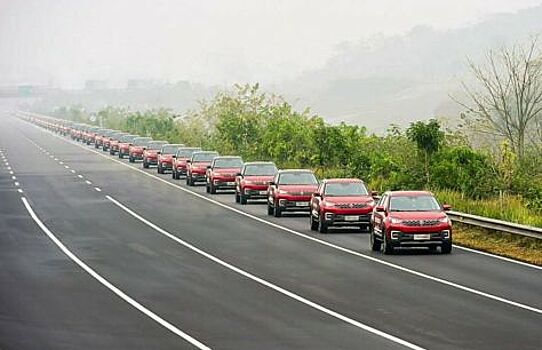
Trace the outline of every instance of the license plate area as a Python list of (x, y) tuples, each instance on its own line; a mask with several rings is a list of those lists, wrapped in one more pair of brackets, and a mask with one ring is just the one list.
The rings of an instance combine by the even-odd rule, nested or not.
[(414, 240), (430, 240), (431, 236), (430, 234), (414, 234)]
[(298, 207), (305, 207), (309, 206), (309, 203), (304, 201), (300, 201), (302, 202), (295, 202), (295, 206)]
[(359, 221), (359, 216), (355, 215), (346, 215), (345, 217), (344, 215), (344, 220), (347, 221)]

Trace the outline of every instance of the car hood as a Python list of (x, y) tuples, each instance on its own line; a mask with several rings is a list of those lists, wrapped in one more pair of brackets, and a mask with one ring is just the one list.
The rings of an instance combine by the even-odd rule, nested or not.
[(262, 176), (255, 175), (251, 176), (244, 176), (244, 180), (256, 182), (268, 182), (272, 181), (274, 176)]
[(298, 184), (296, 185), (278, 185), (278, 189), (281, 190), (291, 192), (302, 192), (306, 193), (311, 194), (317, 190), (318, 186), (317, 184), (312, 185), (304, 185)]
[(361, 204), (365, 203), (370, 204), (374, 204), (374, 199), (370, 196), (326, 196), (325, 199), (328, 203), (329, 202), (336, 204)]
[(201, 168), (205, 167), (205, 168), (210, 165), (210, 162), (193, 162), (192, 165), (192, 167), (197, 168)]
[(423, 212), (390, 212), (389, 217), (404, 220), (434, 220), (443, 218), (446, 216), (444, 212), (440, 211), (434, 211), (436, 212), (428, 211)]
[(212, 171), (216, 174), (236, 174), (240, 172), (241, 170), (241, 168), (216, 168)]

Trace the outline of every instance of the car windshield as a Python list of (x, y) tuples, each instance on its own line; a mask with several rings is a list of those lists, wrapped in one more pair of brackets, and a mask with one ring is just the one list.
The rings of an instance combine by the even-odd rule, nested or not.
[(167, 145), (163, 147), (161, 151), (162, 154), (175, 154), (177, 150), (180, 147), (177, 145)]
[(436, 199), (432, 196), (428, 195), (422, 195), (418, 196), (392, 196), (390, 199), (390, 211), (400, 212), (433, 211), (438, 211), (441, 209), (439, 204)]
[(192, 156), (194, 157), (193, 160), (195, 162), (209, 162), (213, 160), (213, 158), (217, 157), (218, 155), (218, 153), (214, 152), (210, 153), (197, 153)]
[(220, 158), (215, 160), (214, 165), (215, 168), (240, 168), (243, 166), (243, 162), (241, 158)]
[(152, 142), (152, 138), (148, 137), (144, 137), (146, 138), (139, 138), (133, 141), (136, 146), (146, 146), (151, 140)]
[(317, 184), (318, 182), (314, 174), (309, 172), (294, 172), (290, 173), (284, 173), (280, 175), (278, 184), (289, 185), (302, 185)]
[(190, 158), (194, 152), (200, 151), (202, 149), (179, 149), (177, 153), (177, 158)]
[(339, 182), (337, 183), (329, 183), (325, 185), (325, 195), (330, 196), (365, 196), (369, 194), (364, 184), (360, 182)]
[(133, 140), (138, 136), (134, 135), (126, 135), (121, 138), (121, 142), (125, 142), (129, 143), (133, 142)]
[(256, 165), (247, 165), (245, 168), (244, 175), (247, 176), (274, 176), (277, 172), (278, 171), (277, 167), (273, 164), (260, 164)]
[(168, 142), (164, 141), (162, 142), (152, 142), (148, 144), (148, 149), (151, 150), (159, 150)]

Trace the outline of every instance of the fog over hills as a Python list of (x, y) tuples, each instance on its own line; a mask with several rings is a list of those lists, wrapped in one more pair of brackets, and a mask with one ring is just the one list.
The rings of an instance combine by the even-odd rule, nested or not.
[(345, 121), (368, 126), (371, 130), (382, 131), (391, 123), (405, 125), (414, 120), (435, 117), (457, 118), (459, 108), (448, 95), (460, 93), (459, 85), (461, 80), (468, 79), (466, 62), (468, 56), (475, 61), (482, 59), (485, 50), (507, 44), (528, 40), (531, 35), (542, 33), (542, 5), (512, 14), (495, 15), (480, 23), (456, 30), (438, 31), (428, 27), (416, 27), (403, 36), (376, 37), (369, 42), (365, 41), (354, 44), (346, 44), (339, 48), (337, 55), (328, 61), (322, 69), (308, 72), (297, 79), (286, 82), (279, 89), (300, 106), (311, 106), (312, 110), (332, 121)]

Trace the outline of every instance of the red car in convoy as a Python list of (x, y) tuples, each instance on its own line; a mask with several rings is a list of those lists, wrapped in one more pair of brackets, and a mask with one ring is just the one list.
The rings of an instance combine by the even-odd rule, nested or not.
[(206, 182), (206, 177), (207, 167), (215, 157), (219, 156), (218, 152), (212, 151), (197, 151), (192, 154), (191, 158), (187, 162), (187, 166), (186, 183), (190, 186), (194, 186), (198, 182)]
[(184, 144), (168, 144), (164, 145), (158, 153), (157, 166), (157, 171), (159, 174), (163, 174), (167, 171), (172, 170), (173, 158), (179, 148), (184, 147)]
[(133, 140), (133, 144), (129, 146), (129, 153), (128, 151), (129, 162), (133, 163), (137, 160), (142, 160), (143, 158), (143, 152), (147, 145), (153, 139), (150, 137), (138, 137)]
[(318, 190), (318, 181), (312, 170), (302, 169), (291, 169), (289, 170), (280, 170), (275, 176), (268, 189), (268, 215), (273, 215), (278, 218), (286, 211), (298, 211), (310, 212), (310, 202), (312, 194)]
[(243, 161), (241, 157), (235, 156), (216, 156), (207, 168), (206, 177), (206, 189), (207, 193), (215, 194), (217, 190), (231, 190), (235, 189), (235, 179), (243, 166)]
[(166, 141), (150, 141), (145, 149), (144, 148), (143, 155), (143, 168), (149, 168), (151, 164), (152, 165), (157, 165), (158, 163), (158, 155), (160, 151), (164, 145), (168, 144), (168, 142)]
[(103, 146), (103, 140), (106, 135), (111, 132), (113, 132), (113, 130), (109, 129), (98, 129), (96, 133), (95, 132), (94, 143), (94, 147), (97, 149)]
[(109, 151), (110, 155), (115, 155), (119, 150), (119, 145), (120, 141), (123, 136), (129, 135), (129, 134), (124, 132), (120, 132), (111, 136), (109, 143)]
[(105, 131), (103, 135), (102, 135), (100, 143), (97, 148), (101, 146), (103, 152), (104, 151), (108, 151), (110, 146), (110, 143), (112, 136), (120, 132), (117, 130), (108, 130), (106, 133)]
[(182, 147), (177, 150), (177, 153), (173, 157), (172, 174), (172, 178), (178, 180), (181, 176), (185, 176), (187, 172), (187, 162), (191, 157), (193, 153), (197, 151), (201, 151), (201, 148), (197, 147)]
[(448, 205), (440, 205), (432, 193), (425, 191), (393, 191), (384, 193), (374, 209), (372, 217), (373, 230), (371, 234), (371, 247), (374, 252), (382, 249), (385, 254), (393, 254), (395, 248), (408, 247), (427, 247), (431, 250), (435, 250), (439, 245), (443, 254), (449, 254), (452, 249), (452, 224), (445, 212), (452, 208)]
[(124, 156), (128, 155), (130, 146), (131, 146), (134, 140), (134, 139), (139, 137), (139, 135), (125, 135), (120, 138), (118, 145), (118, 157), (122, 159), (124, 158)]
[(372, 193), (368, 191), (366, 186), (362, 180), (356, 179), (343, 178), (341, 179), (328, 179), (321, 182), (317, 191), (312, 195), (311, 206), (310, 224), (311, 230), (317, 230), (322, 233), (326, 233), (329, 226), (342, 226), (357, 227), (363, 231), (371, 231), (371, 218), (375, 203)]
[(267, 191), (270, 183), (279, 170), (273, 162), (246, 162), (240, 172), (236, 177), (235, 182), (235, 200), (237, 203), (246, 204), (248, 200), (257, 199), (267, 199)]

